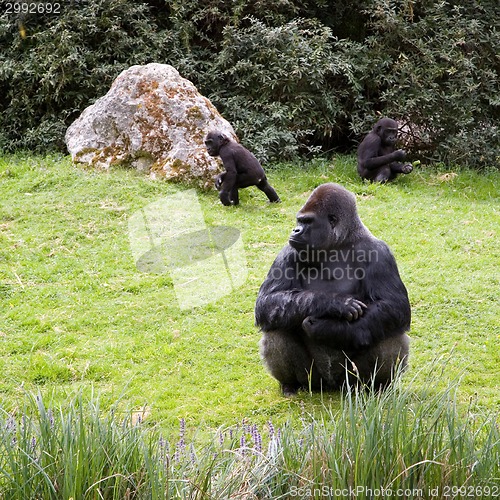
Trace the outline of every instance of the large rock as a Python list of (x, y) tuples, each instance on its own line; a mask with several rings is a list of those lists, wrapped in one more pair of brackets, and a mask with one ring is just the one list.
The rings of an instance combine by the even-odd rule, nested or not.
[(74, 162), (83, 163), (102, 168), (108, 168), (112, 165), (127, 165), (149, 173), (153, 176), (163, 176), (169, 179), (193, 181), (200, 185), (208, 186), (220, 169), (220, 160), (209, 156), (202, 141), (209, 130), (217, 129), (236, 140), (233, 128), (219, 113), (209, 100), (200, 94), (191, 82), (181, 77), (176, 69), (169, 65), (152, 63), (144, 66), (133, 66), (119, 75), (113, 83), (108, 93), (83, 111), (80, 117), (68, 128), (65, 138), (66, 144)]

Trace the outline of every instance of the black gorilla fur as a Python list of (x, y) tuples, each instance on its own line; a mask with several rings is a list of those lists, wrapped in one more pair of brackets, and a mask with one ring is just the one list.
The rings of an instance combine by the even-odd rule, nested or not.
[(375, 125), (370, 133), (363, 139), (358, 148), (358, 173), (362, 178), (377, 182), (386, 182), (394, 179), (399, 174), (407, 174), (411, 172), (412, 168), (411, 164), (398, 163), (406, 158), (406, 152), (401, 149), (395, 150), (395, 145), (397, 138), (398, 126), (396, 121), (388, 118), (381, 118)]
[(261, 165), (257, 159), (253, 154), (240, 144), (230, 139), (223, 134), (216, 131), (208, 132), (205, 142), (206, 147), (210, 156), (220, 156), (226, 171), (219, 175), (216, 180), (215, 185), (219, 192), (220, 201), (225, 205), (239, 205), (239, 200), (238, 189), (255, 185), (255, 186), (266, 194), (270, 202), (280, 202), (278, 195), (268, 182), (264, 171)]
[(346, 374), (352, 383), (359, 380), (380, 387), (390, 383), (397, 364), (406, 365), (409, 352), (409, 337), (404, 333), (410, 329), (411, 312), (406, 288), (401, 280), (395, 260), (386, 243), (374, 237), (358, 217), (354, 195), (339, 185), (330, 183), (317, 187), (297, 215), (297, 225), (290, 236), (289, 243), (276, 258), (258, 294), (255, 311), (256, 323), (263, 331), (260, 347), (263, 360), (270, 372), (280, 383), (284, 393), (289, 396), (301, 388), (324, 389), (339, 389), (346, 383)]

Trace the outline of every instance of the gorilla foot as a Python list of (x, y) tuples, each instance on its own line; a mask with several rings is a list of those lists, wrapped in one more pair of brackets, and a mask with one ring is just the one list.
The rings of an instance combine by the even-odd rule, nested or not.
[(300, 388), (300, 384), (281, 384), (281, 389), (285, 397), (290, 397), (296, 395)]
[(268, 196), (268, 199), (270, 203), (281, 203), (281, 200), (277, 194), (273, 196)]
[(392, 179), (386, 175), (384, 174), (382, 175), (377, 175), (374, 179), (373, 177), (372, 182), (376, 183), (385, 184), (391, 181)]

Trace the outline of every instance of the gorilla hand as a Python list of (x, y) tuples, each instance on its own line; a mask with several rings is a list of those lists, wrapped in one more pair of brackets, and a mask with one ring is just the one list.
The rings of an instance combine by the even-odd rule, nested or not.
[[(341, 302), (342, 306), (342, 310), (337, 312), (339, 316), (338, 320), (344, 319), (350, 322), (354, 321), (361, 317), (367, 307), (364, 303), (352, 297), (347, 297)], [(329, 317), (325, 318), (321, 318), (313, 316), (309, 316), (304, 319), (302, 325), (307, 334), (313, 335), (320, 322), (334, 321), (338, 318)]]
[(344, 309), (341, 314), (342, 318), (348, 321), (354, 321), (363, 315), (364, 311), (367, 307), (364, 303), (352, 297), (347, 297), (344, 302)]
[(406, 154), (405, 150), (401, 149), (397, 149), (393, 154), (394, 154), (394, 159), (397, 161), (401, 161), (405, 159), (406, 158)]
[(309, 316), (304, 319), (302, 323), (302, 327), (305, 332), (309, 338), (313, 339), (315, 336), (316, 331), (321, 321), (325, 321), (317, 317), (311, 316)]
[(401, 171), (404, 174), (408, 174), (412, 172), (413, 168), (411, 164), (406, 164), (402, 166)]
[(356, 320), (362, 316), (367, 307), (365, 303), (353, 297), (349, 296), (336, 295), (334, 299), (329, 304), (329, 306), (326, 312), (326, 316), (338, 319), (344, 319), (350, 322)]
[(230, 198), (230, 192), (226, 191), (220, 191), (219, 194), (220, 201), (221, 201), (223, 205), (228, 206), (232, 205)]
[(224, 178), (226, 174), (226, 172), (220, 174), (216, 177), (215, 184), (215, 188), (220, 191), (220, 189), (224, 180)]
[(320, 320), (319, 318), (312, 316), (308, 316), (303, 320), (302, 325), (303, 330), (304, 330), (308, 337), (313, 338), (317, 327)]

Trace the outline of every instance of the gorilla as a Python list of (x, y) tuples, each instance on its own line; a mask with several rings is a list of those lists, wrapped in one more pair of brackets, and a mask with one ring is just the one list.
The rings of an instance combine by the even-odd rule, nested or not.
[(411, 312), (407, 291), (401, 280), (394, 257), (386, 243), (374, 237), (358, 217), (354, 195), (338, 184), (328, 183), (316, 188), (297, 215), (297, 225), (290, 235), (289, 242), (278, 255), (258, 293), (255, 309), (256, 325), (260, 327), (263, 333), (260, 343), (260, 353), (270, 373), (278, 380), (285, 395), (294, 395), (299, 389), (324, 390), (340, 390), (347, 382), (354, 384), (360, 382), (376, 388), (384, 387), (391, 382), (397, 364), (406, 367), (410, 341), (405, 332), (410, 328)]
[(395, 150), (395, 144), (397, 139), (398, 127), (397, 122), (389, 118), (381, 118), (374, 126), (372, 130), (363, 140), (358, 147), (358, 172), (361, 178), (377, 182), (386, 182), (395, 179), (398, 174), (409, 174), (413, 169), (411, 164), (403, 164), (398, 162), (404, 160), (406, 156), (406, 152), (401, 149)]
[(205, 145), (210, 156), (220, 156), (226, 171), (219, 175), (216, 179), (215, 186), (219, 191), (219, 198), (224, 205), (239, 205), (238, 189), (245, 188), (254, 185), (266, 194), (270, 202), (279, 203), (280, 199), (276, 192), (268, 182), (264, 171), (261, 165), (257, 159), (253, 154), (240, 144), (230, 139), (223, 134), (216, 131), (212, 131), (207, 134), (205, 141)]

